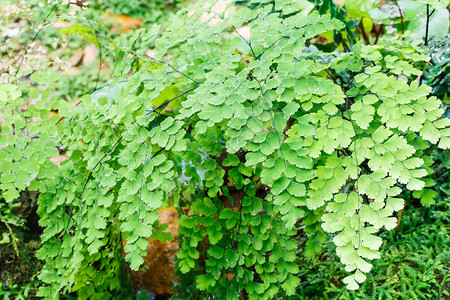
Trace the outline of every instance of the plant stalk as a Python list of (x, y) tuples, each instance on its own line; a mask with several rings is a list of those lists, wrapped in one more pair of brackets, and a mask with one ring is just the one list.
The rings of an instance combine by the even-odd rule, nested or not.
[(426, 12), (427, 16), (426, 23), (425, 40), (425, 46), (429, 45), (428, 44), (428, 37), (429, 27), (430, 15), (431, 17), (429, 10), (429, 4), (427, 4), (427, 14)]

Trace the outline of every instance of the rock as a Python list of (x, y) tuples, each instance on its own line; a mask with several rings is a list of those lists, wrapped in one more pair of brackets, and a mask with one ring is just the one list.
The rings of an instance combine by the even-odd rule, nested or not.
[(132, 271), (133, 282), (136, 288), (151, 292), (159, 296), (164, 295), (171, 295), (173, 292), (171, 287), (172, 281), (177, 281), (177, 278), (174, 274), (175, 267), (174, 264), (174, 260), (179, 248), (176, 238), (178, 231), (178, 213), (176, 209), (172, 207), (158, 211), (160, 216), (159, 220), (161, 224), (167, 223), (170, 225), (166, 231), (171, 233), (174, 237), (174, 241), (163, 242), (149, 238), (149, 243), (147, 247), (148, 252), (144, 259), (146, 265), (145, 270), (139, 271)]
[(129, 30), (138, 28), (142, 26), (143, 22), (143, 20), (135, 18), (125, 15), (120, 15), (108, 13), (102, 16), (104, 20), (108, 19), (113, 21), (114, 25), (112, 29), (113, 32), (119, 31), (119, 33), (123, 33), (129, 31)]
[(97, 48), (95, 45), (91, 44), (92, 45), (87, 46), (84, 50), (82, 61), (82, 64), (88, 64), (95, 61), (97, 56)]

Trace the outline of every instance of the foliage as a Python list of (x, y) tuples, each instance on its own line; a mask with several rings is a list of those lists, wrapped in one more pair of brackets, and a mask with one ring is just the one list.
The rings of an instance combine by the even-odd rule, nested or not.
[[(47, 262), (40, 279), (51, 285), (41, 290), (40, 295), (58, 295), (61, 289), (77, 291), (80, 298), (101, 298), (118, 288), (120, 280), (115, 275), (120, 264), (106, 254), (120, 252), (120, 235), (126, 240), (126, 259), (133, 269), (138, 269), (146, 252), (147, 236), (163, 239), (162, 229), (156, 221), (158, 209), (170, 203), (189, 204), (191, 211), (180, 218), (179, 271), (194, 276), (198, 290), (221, 297), (235, 298), (243, 291), (252, 299), (273, 297), (282, 290), (288, 295), (294, 294), (299, 281), (295, 252), (298, 244), (293, 237), (300, 228), (309, 236), (304, 254), (312, 258), (318, 251), (328, 232), (333, 233), (338, 256), (350, 274), (343, 279), (349, 289), (356, 289), (365, 279), (372, 266), (368, 261), (379, 257), (382, 239), (376, 234), (382, 226), (389, 230), (396, 226), (394, 212), (403, 208), (404, 200), (396, 196), (404, 189), (422, 192), (422, 203), (431, 204), (433, 180), (427, 177), (432, 160), (422, 153), (432, 143), (448, 149), (448, 122), (436, 98), (427, 96), (431, 89), (412, 80), (421, 74), (414, 66), (428, 60), (417, 46), (400, 40), (386, 41), (383, 46), (367, 46), (356, 42), (351, 53), (330, 56), (330, 60), (322, 61), (303, 51), (306, 42), (322, 33), (343, 28), (342, 23), (326, 14), (313, 13), (303, 17), (296, 16), (289, 4), (257, 2), (252, 9), (244, 8), (212, 27), (198, 21), (201, 10), (186, 18), (181, 12), (162, 35), (154, 28), (131, 43), (137, 48), (156, 42), (155, 58), (141, 56), (132, 49), (118, 49), (118, 56), (124, 58), (131, 52), (131, 58), (121, 60), (116, 68), (124, 74), (117, 80), (128, 80), (117, 97), (84, 97), (76, 110), (62, 104), (58, 109), (65, 120), (58, 125), (58, 139), (71, 159), (64, 162), (52, 181), (40, 186), (40, 208), (41, 224), (46, 227), (39, 256)], [(238, 52), (241, 37), (230, 35), (230, 31), (244, 24), (250, 27), (251, 37), (246, 52)], [(171, 85), (184, 92), (153, 109), (150, 100), (161, 98)], [(180, 106), (171, 113), (162, 111), (174, 98), (181, 98)], [(170, 65), (164, 58), (171, 54)]]
[(393, 1), (381, 7), (372, 8), (369, 13), (374, 22), (386, 25), (388, 31), (392, 34), (398, 31), (402, 33), (407, 29), (414, 34), (414, 38), (423, 40), (432, 38), (437, 39), (441, 38), (448, 33), (449, 23), (449, 13), (447, 9), (449, 2), (448, 0), (438, 0), (434, 1), (420, 0), (404, 0), (400, 1)]
[[(340, 279), (345, 276), (336, 263), (337, 258), (329, 249), (317, 259), (310, 261), (301, 261), (305, 266), (300, 275), (302, 279), (297, 292), (296, 298), (300, 299), (331, 298), (360, 299), (393, 299), (443, 299), (448, 296), (448, 287), (450, 280), (448, 273), (449, 248), (448, 239), (448, 220), (435, 215), (425, 219), (428, 223), (418, 223), (417, 220), (423, 219), (423, 215), (409, 205), (402, 217), (402, 229), (396, 237), (391, 233), (385, 233), (387, 243), (383, 245), (381, 250), (382, 254), (380, 260), (374, 262), (374, 268), (367, 280), (358, 291), (349, 291), (342, 287)], [(447, 202), (437, 202), (440, 207), (438, 211), (448, 218), (448, 199)]]
[[(4, 41), (1, 48), (2, 60), (2, 74), (0, 84), (0, 122), (2, 135), (0, 137), (0, 162), (2, 166), (1, 175), (0, 218), (2, 222), (1, 227), (6, 226), (9, 231), (3, 233), (2, 244), (11, 241), (18, 254), (17, 240), (10, 226), (23, 227), (24, 221), (12, 211), (20, 204), (11, 202), (19, 197), (20, 191), (25, 190), (36, 177), (40, 171), (40, 165), (45, 168), (50, 162), (45, 159), (56, 151), (55, 144), (50, 144), (47, 154), (46, 149), (47, 139), (52, 132), (49, 128), (51, 123), (42, 124), (41, 120), (34, 122), (30, 122), (31, 118), (49, 117), (50, 111), (43, 108), (50, 95), (47, 91), (42, 97), (36, 89), (28, 90), (30, 84), (16, 80), (22, 76), (28, 75), (36, 68), (44, 66), (48, 63), (40, 56), (42, 49), (35, 44), (27, 51), (19, 51), (21, 57), (18, 64), (12, 52), (15, 50), (18, 33), (27, 29), (18, 27), (17, 31), (2, 25), (2, 37)], [(3, 7), (1, 16), (2, 24), (10, 25), (9, 20), (17, 18), (31, 19), (30, 7), (23, 2), (16, 5), (7, 5)], [(35, 104), (31, 104), (30, 111), (24, 111), (28, 105), (28, 101), (23, 95), (42, 99)], [(34, 137), (39, 137), (42, 129), (47, 132), (43, 137), (44, 141)], [(38, 78), (35, 73), (32, 78)]]
[(42, 267), (42, 261), (36, 259), (35, 254), (36, 250), (40, 247), (38, 240), (31, 240), (21, 232), (15, 230), (15, 234), (17, 237), (18, 255), (15, 249), (6, 245), (0, 245), (0, 258), (2, 262), (2, 267), (0, 271), (0, 296), (3, 299), (29, 299), (35, 296), (37, 290), (41, 282), (37, 277), (41, 267)]
[(0, 202), (0, 222), (1, 222), (0, 226), (5, 226), (7, 230), (2, 230), (2, 234), (0, 244), (9, 244), (11, 243), (17, 255), (19, 253), (17, 245), (18, 240), (16, 236), (13, 231), (11, 226), (15, 226), (22, 227), (23, 225), (23, 220), (12, 211), (17, 204), (11, 205), (7, 205), (6, 203)]
[(433, 40), (430, 44), (428, 54), (431, 58), (431, 64), (429, 67), (428, 71), (424, 73), (424, 82), (428, 85), (433, 88), (432, 93), (442, 100), (445, 105), (449, 105), (449, 94), (450, 88), (449, 86), (450, 70), (449, 71), (450, 65), (449, 63), (450, 59), (450, 45), (449, 34), (445, 38)]
[(47, 88), (61, 75), (60, 68), (64, 69), (67, 65), (60, 57), (45, 55), (48, 51), (47, 45), (37, 38), (43, 28), (47, 28), (54, 19), (50, 12), (55, 10), (56, 3), (44, 5), (36, 15), (36, 4), (25, 1), (9, 1), (1, 3), (0, 24), (0, 35), (2, 40), (0, 51), (2, 58), (0, 66), (1, 71), (0, 84), (0, 184), (0, 256), (2, 262), (0, 296), (6, 299), (23, 299), (35, 296), (37, 286), (42, 283), (36, 278), (43, 263), (34, 256), (39, 246), (39, 227), (31, 214), (35, 214), (36, 200), (27, 190), (35, 190), (44, 181), (48, 179), (47, 175), (57, 171), (57, 166), (49, 160), (59, 155), (58, 146), (53, 138), (56, 133), (55, 125), (59, 120), (55, 94)]
[(397, 36), (402, 35), (406, 38), (421, 40), (436, 40), (441, 39), (448, 33), (449, 23), (448, 0), (429, 1), (413, 0), (389, 1), (371, 1), (367, 0), (357, 1), (347, 1), (340, 5), (337, 1), (325, 0), (309, 0), (320, 13), (329, 13), (332, 17), (343, 21), (345, 25), (345, 30), (338, 32), (330, 32), (320, 35), (325, 42), (316, 42), (317, 46), (328, 50), (332, 49), (337, 45), (340, 50), (351, 51), (353, 45), (357, 40), (362, 40), (367, 44), (376, 44), (384, 36)]
[(37, 286), (37, 279), (36, 281), (37, 274), (36, 274), (31, 278), (30, 283), (27, 284), (22, 286), (18, 286), (17, 284), (11, 285), (6, 289), (3, 289), (3, 284), (4, 283), (0, 282), (0, 296), (2, 296), (4, 300), (14, 299), (18, 300), (29, 299), (30, 295), (30, 291)]
[[(23, 189), (38, 190), (42, 246), (36, 255), (46, 263), (39, 277), (45, 283), (37, 295), (57, 299), (62, 293), (75, 293), (79, 299), (125, 298), (123, 283), (129, 280), (123, 257), (135, 271), (142, 266), (149, 237), (165, 241), (173, 238), (158, 221), (158, 209), (171, 205), (180, 209), (177, 267), (183, 283), (193, 281), (200, 297), (263, 299), (296, 295), (302, 279), (312, 278), (303, 270), (316, 255), (338, 257), (346, 273), (335, 270), (346, 289), (336, 288), (323, 291), (349, 296), (361, 285), (361, 292), (372, 293), (370, 283), (384, 270), (383, 260), (395, 265), (399, 255), (421, 242), (414, 233), (402, 235), (403, 243), (399, 245), (390, 231), (398, 225), (396, 213), (417, 198), (423, 206), (431, 206), (442, 194), (435, 184), (448, 174), (434, 164), (444, 165), (446, 154), (435, 149), (449, 149), (450, 125), (439, 100), (430, 94), (431, 88), (417, 82), (428, 59), (420, 45), (402, 38), (383, 39), (381, 45), (370, 45), (372, 40), (356, 30), (359, 24), (331, 1), (324, 1), (328, 6), (305, 10), (302, 1), (241, 1), (235, 13), (217, 12), (207, 2), (198, 4), (188, 13), (181, 9), (164, 30), (157, 26), (139, 30), (125, 37), (114, 37), (104, 27), (81, 16), (65, 18), (73, 23), (62, 32), (82, 36), (113, 57), (112, 82), (96, 91), (83, 96), (76, 106), (50, 92), (59, 74), (47, 59), (36, 65), (36, 57), (24, 52), (25, 65), (9, 65), (8, 75), (0, 87), (0, 115), (4, 116), (0, 141), (2, 213), (13, 203)], [(411, 260), (424, 270), (435, 270), (436, 274), (427, 273), (424, 287), (412, 291), (419, 295), (443, 295), (442, 287), (437, 293), (434, 287), (446, 283), (444, 264), (446, 253), (432, 261), (409, 258), (398, 265), (401, 271), (388, 274), (409, 274), (400, 284), (403, 290), (409, 284), (406, 279), (421, 280), (411, 267)], [(441, 240), (447, 231), (434, 226), (430, 242)], [(334, 41), (334, 46), (310, 46), (322, 36)], [(440, 249), (437, 241), (421, 257), (430, 256)], [(69, 158), (55, 165), (48, 159), (59, 155)], [(241, 35), (242, 28), (250, 28), (250, 39)], [(320, 269), (323, 263), (315, 259), (314, 266)], [(422, 213), (411, 209), (408, 216)], [(27, 75), (32, 81), (18, 80)], [(371, 274), (372, 262), (378, 268)], [(203, 21), (206, 13), (213, 20)]]
[(35, 212), (37, 204), (36, 201), (37, 193), (21, 192), (20, 199), (11, 203), (0, 202), (0, 228), (3, 238), (0, 242), (0, 260), (2, 263), (2, 268), (0, 268), (0, 296), (3, 299), (29, 299), (35, 295), (38, 287), (41, 283), (37, 276), (42, 266), (43, 262), (35, 258), (35, 252), (40, 248), (39, 237), (41, 230), (37, 224), (37, 216)]

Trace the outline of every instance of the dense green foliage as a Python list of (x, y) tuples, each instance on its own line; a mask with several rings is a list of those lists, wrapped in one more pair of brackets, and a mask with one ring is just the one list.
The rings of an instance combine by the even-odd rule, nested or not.
[[(348, 291), (338, 282), (347, 275), (336, 262), (337, 258), (330, 244), (326, 245), (324, 251), (312, 260), (303, 259), (304, 255), (301, 247), (298, 256), (299, 262), (303, 267), (300, 272), (301, 282), (294, 298), (304, 299), (333, 298), (356, 299), (443, 299), (449, 296), (449, 288), (450, 283), (449, 270), (450, 240), (448, 239), (450, 219), (449, 200), (450, 188), (450, 174), (438, 172), (442, 176), (436, 177), (438, 195), (435, 205), (429, 208), (422, 208), (415, 198), (406, 195), (407, 204), (401, 217), (401, 221), (397, 230), (383, 231), (382, 236), (386, 241), (380, 249), (381, 255), (380, 260), (373, 260), (373, 269), (366, 280), (357, 291)], [(449, 158), (447, 151), (447, 155), (441, 153), (443, 161), (443, 165), (448, 167)], [(305, 239), (300, 237), (300, 243)], [(331, 239), (332, 235), (326, 238)], [(435, 151), (433, 155), (438, 155)]]
[[(208, 7), (200, 9), (199, 3), (189, 15), (182, 9), (163, 31), (157, 25), (117, 39), (104, 28), (82, 17), (67, 18), (73, 23), (62, 32), (83, 36), (113, 58), (112, 82), (92, 93), (85, 94), (76, 106), (47, 90), (57, 73), (43, 64), (20, 69), (0, 87), (0, 110), (2, 117), (0, 148), (2, 202), (0, 212), (5, 215), (24, 189), (38, 190), (42, 246), (37, 255), (46, 262), (39, 277), (44, 283), (37, 295), (57, 299), (61, 293), (75, 292), (80, 299), (102, 299), (123, 296), (122, 282), (125, 278), (123, 254), (132, 269), (137, 270), (143, 265), (149, 237), (164, 241), (173, 238), (158, 221), (158, 209), (170, 206), (180, 208), (177, 267), (182, 280), (193, 279), (199, 297), (264, 299), (288, 296), (306, 297), (319, 282), (345, 283), (346, 287), (323, 290), (326, 295), (356, 296), (356, 289), (368, 296), (396, 295), (398, 288), (389, 285), (373, 290), (379, 273), (395, 274), (389, 269), (392, 264), (424, 284), (409, 294), (413, 297), (440, 297), (445, 294), (442, 285), (447, 283), (445, 262), (448, 258), (447, 231), (448, 186), (442, 178), (448, 178), (448, 157), (438, 149), (450, 148), (450, 123), (441, 102), (427, 85), (419, 83), (423, 68), (429, 60), (419, 41), (412, 42), (404, 37), (384, 39), (380, 45), (370, 45), (340, 10), (328, 1), (329, 9), (306, 11), (296, 1), (243, 1), (232, 14), (212, 13), (213, 22), (199, 21)], [(409, 258), (406, 263), (401, 255), (422, 243), (416, 232), (430, 235), (421, 257), (428, 255), (429, 260)], [(442, 98), (442, 74), (431, 68), (425, 79)], [(320, 36), (332, 34), (335, 47), (317, 45), (322, 49), (347, 51), (321, 52), (311, 43)], [(331, 265), (338, 280), (320, 277), (330, 265), (322, 256), (338, 258), (343, 266)], [(430, 215), (423, 218), (433, 224), (432, 228), (415, 228), (414, 217), (423, 211)], [(401, 233), (398, 241), (391, 229), (403, 227), (417, 230)], [(400, 227), (396, 212), (410, 207)], [(55, 165), (48, 159), (61, 154), (69, 158)], [(414, 209), (422, 205), (428, 207), (435, 203), (436, 195), (441, 209)], [(399, 284), (403, 293), (416, 282), (404, 282), (402, 277)], [(239, 34), (243, 25), (250, 29), (250, 40)], [(425, 275), (418, 276), (409, 262), (414, 262)], [(31, 83), (18, 81), (21, 75), (30, 75)], [(317, 273), (304, 272), (309, 263)], [(4, 239), (15, 239), (9, 230)], [(30, 105), (27, 99), (38, 99)]]

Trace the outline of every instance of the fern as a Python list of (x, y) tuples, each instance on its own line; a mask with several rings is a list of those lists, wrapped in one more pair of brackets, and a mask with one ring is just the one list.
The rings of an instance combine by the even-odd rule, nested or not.
[[(162, 34), (155, 28), (135, 37), (129, 49), (107, 45), (118, 57), (113, 85), (119, 82), (120, 94), (108, 89), (84, 96), (77, 108), (58, 102), (58, 110), (62, 120), (51, 129), (69, 157), (40, 184), (39, 211), (44, 232), (39, 256), (46, 264), (40, 277), (48, 285), (39, 291), (40, 296), (57, 298), (62, 291), (77, 291), (80, 299), (110, 298), (120, 286), (122, 239), (126, 242), (123, 250), (132, 269), (137, 270), (143, 263), (149, 237), (167, 239), (158, 221), (158, 209), (171, 205), (189, 204), (189, 210), (180, 217), (178, 267), (181, 272), (194, 277), (197, 289), (221, 298), (236, 298), (243, 292), (251, 299), (271, 299), (280, 293), (292, 295), (299, 284), (295, 234), (301, 230), (309, 236), (304, 253), (311, 258), (318, 252), (328, 233), (332, 233), (337, 254), (349, 275), (343, 279), (348, 289), (357, 289), (372, 268), (370, 261), (379, 257), (382, 240), (376, 233), (383, 227), (389, 230), (397, 226), (395, 212), (405, 207), (399, 195), (403, 189), (417, 192), (430, 205), (433, 199), (430, 159), (422, 154), (432, 143), (448, 150), (450, 129), (439, 100), (429, 96), (430, 88), (415, 81), (422, 73), (416, 68), (428, 60), (417, 45), (398, 40), (384, 41), (384, 45), (372, 46), (356, 43), (350, 53), (328, 55), (303, 51), (312, 39), (325, 32), (343, 29), (343, 23), (317, 11), (304, 16), (293, 1), (253, 1), (233, 14), (210, 14), (218, 19), (214, 26), (199, 20), (204, 11), (198, 7), (189, 17), (181, 11)], [(66, 29), (75, 33), (80, 27), (93, 38), (96, 29), (87, 24)], [(155, 57), (142, 56), (142, 49), (155, 43)], [(243, 24), (250, 28), (251, 38), (247, 41), (238, 32)]]

